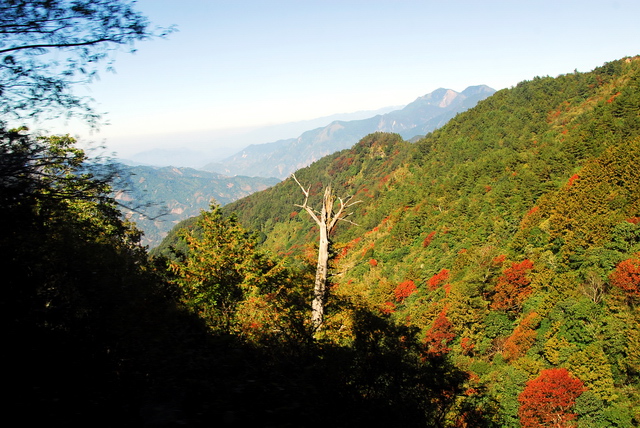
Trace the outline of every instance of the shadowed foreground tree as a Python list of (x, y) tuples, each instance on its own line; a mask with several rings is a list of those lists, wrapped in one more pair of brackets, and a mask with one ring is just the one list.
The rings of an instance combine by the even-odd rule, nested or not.
[[(285, 268), (257, 249), (256, 238), (241, 226), (234, 215), (225, 217), (219, 206), (212, 204), (210, 211), (203, 211), (194, 227), (181, 231), (187, 250), (183, 253), (176, 251), (178, 258), (168, 265), (175, 276), (174, 281), (182, 292), (182, 299), (185, 305), (204, 319), (213, 330), (226, 333), (241, 330), (242, 323), (240, 318), (248, 312), (262, 313), (267, 318), (267, 312), (287, 295), (291, 288), (291, 281)], [(253, 320), (253, 330), (262, 330), (267, 322), (256, 315)], [(283, 320), (280, 326), (271, 328), (288, 335), (292, 329)], [(259, 332), (255, 331), (250, 336), (254, 336)]]
[(4, 293), (0, 309), (7, 332), (5, 339), (7, 364), (20, 375), (12, 378), (7, 386), (12, 392), (7, 408), (20, 415), (21, 420), (56, 420), (65, 425), (74, 425), (92, 415), (101, 414), (104, 424), (116, 426), (124, 419), (129, 419), (146, 381), (138, 375), (143, 368), (149, 375), (152, 361), (162, 364), (159, 349), (172, 328), (158, 325), (167, 321), (175, 306), (165, 298), (165, 289), (148, 264), (145, 250), (138, 245), (139, 232), (121, 219), (114, 200), (110, 197), (109, 172), (102, 175), (88, 164), (84, 152), (75, 147), (75, 141), (67, 136), (35, 138), (21, 131), (0, 128), (0, 221), (4, 227), (0, 239), (0, 267), (5, 274), (2, 283)]
[(351, 202), (353, 196), (349, 196), (343, 200), (342, 198), (338, 197), (339, 205), (334, 212), (336, 197), (333, 193), (330, 185), (326, 187), (323, 198), (321, 211), (319, 212), (308, 205), (309, 189), (305, 189), (293, 174), (292, 177), (300, 187), (305, 197), (303, 204), (297, 206), (304, 209), (316, 223), (319, 229), (319, 240), (318, 257), (312, 303), (312, 325), (317, 330), (321, 328), (324, 320), (324, 311), (327, 295), (327, 286), (329, 255), (331, 243), (329, 235), (334, 229), (339, 221), (345, 221), (355, 224), (346, 218), (352, 214), (346, 210), (361, 201), (355, 201)]
[[(351, 341), (339, 343), (329, 340), (313, 341), (308, 316), (308, 274), (297, 275), (293, 269), (271, 261), (258, 248), (251, 234), (244, 230), (233, 215), (223, 216), (219, 207), (213, 206), (211, 212), (203, 212), (196, 222), (184, 235), (186, 249), (171, 263), (184, 305), (209, 324), (211, 337), (217, 342), (204, 357), (196, 355), (203, 371), (188, 373), (199, 378), (195, 384), (180, 381), (190, 391), (188, 407), (201, 426), (220, 425), (223, 420), (230, 426), (374, 426), (445, 427), (457, 416), (468, 374), (456, 369), (444, 355), (425, 355), (423, 342), (418, 339), (418, 329), (395, 323), (393, 319), (363, 305), (354, 305), (344, 314), (351, 328)], [(441, 336), (448, 342), (452, 336), (445, 331)], [(470, 411), (480, 406), (469, 403)]]

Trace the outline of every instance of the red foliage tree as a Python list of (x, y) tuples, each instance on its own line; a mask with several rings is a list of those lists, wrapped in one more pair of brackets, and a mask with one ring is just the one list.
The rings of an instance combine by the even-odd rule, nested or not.
[(610, 99), (607, 100), (607, 103), (612, 103), (615, 99), (615, 98), (621, 94), (621, 92), (617, 92), (617, 93), (613, 95)]
[(444, 355), (450, 351), (449, 344), (455, 337), (455, 333), (453, 331), (453, 325), (446, 316), (446, 308), (439, 313), (432, 326), (427, 332), (425, 338), (426, 352), (427, 356), (440, 356)]
[(427, 282), (428, 286), (430, 290), (434, 290), (436, 289), (449, 278), (449, 270), (443, 268), (440, 272), (432, 276)]
[(635, 258), (628, 259), (618, 264), (613, 272), (609, 276), (612, 285), (620, 288), (630, 297), (640, 297), (640, 258), (634, 257)]
[(388, 315), (395, 312), (396, 308), (396, 305), (392, 302), (384, 302), (380, 307), (380, 312), (386, 315)]
[(431, 231), (423, 241), (422, 246), (425, 247), (429, 246), (436, 234), (436, 231)]
[(503, 355), (506, 360), (509, 361), (522, 357), (534, 343), (537, 335), (535, 328), (535, 323), (537, 322), (538, 316), (536, 312), (532, 312), (527, 315), (515, 329), (510, 337), (505, 340), (503, 347)]
[(538, 212), (539, 210), (539, 206), (534, 206), (527, 212), (525, 216), (530, 216)]
[(491, 306), (492, 309), (498, 309), (510, 311), (519, 310), (522, 303), (532, 291), (530, 285), (531, 281), (527, 275), (533, 267), (533, 263), (530, 260), (526, 259), (519, 263), (515, 262), (508, 268), (503, 271), (503, 275), (498, 278), (495, 288), (495, 292)]
[(569, 179), (568, 183), (568, 187), (571, 187), (574, 183), (577, 179), (578, 181), (580, 177), (578, 174), (573, 174)]
[(466, 337), (461, 338), (461, 346), (463, 355), (470, 355), (472, 354), (475, 347), (475, 345), (470, 338)]
[(582, 381), (574, 377), (564, 368), (542, 370), (539, 376), (535, 379), (528, 381), (525, 388), (518, 398), (520, 403), (519, 416), (523, 428), (529, 428), (549, 426), (558, 427), (568, 427), (576, 416), (571, 410), (575, 403), (576, 398), (580, 396), (585, 389)]
[(406, 298), (418, 290), (413, 280), (406, 280), (401, 283), (395, 288), (394, 293), (397, 302), (402, 302)]
[(637, 225), (640, 224), (640, 217), (632, 217), (625, 220), (628, 222)]
[(496, 256), (492, 261), (492, 265), (498, 267), (502, 266), (506, 258), (507, 257), (503, 254)]

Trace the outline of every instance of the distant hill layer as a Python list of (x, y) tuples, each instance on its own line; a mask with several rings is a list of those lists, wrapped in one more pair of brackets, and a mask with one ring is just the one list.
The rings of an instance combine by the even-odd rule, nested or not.
[(118, 201), (131, 209), (123, 209), (125, 216), (136, 224), (144, 232), (143, 244), (155, 247), (179, 221), (198, 215), (202, 209), (208, 209), (213, 199), (220, 205), (224, 205), (276, 184), (279, 180), (272, 178), (259, 178), (238, 176), (228, 177), (215, 173), (186, 168), (170, 167), (127, 166), (121, 165), (124, 188), (118, 191), (115, 196)]
[(405, 139), (426, 134), (442, 126), (458, 114), (474, 106), (480, 101), (491, 95), (496, 91), (484, 85), (470, 87), (459, 93), (450, 89), (440, 89), (419, 98), (402, 109), (365, 119), (348, 121), (334, 121), (328, 125), (305, 132), (297, 138), (286, 139), (264, 144), (252, 145), (238, 153), (220, 162), (206, 165), (203, 169), (229, 175), (240, 175), (285, 178), (295, 171), (309, 165), (322, 157), (353, 146), (360, 139), (370, 133), (379, 131), (399, 133)]

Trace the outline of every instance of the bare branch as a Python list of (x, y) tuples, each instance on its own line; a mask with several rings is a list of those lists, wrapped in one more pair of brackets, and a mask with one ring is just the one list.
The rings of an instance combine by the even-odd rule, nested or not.
[(338, 221), (345, 221), (352, 224), (357, 225), (357, 224), (345, 219), (354, 213), (346, 213), (345, 215), (345, 210), (350, 207), (363, 201), (357, 201), (350, 203), (349, 202), (354, 196), (350, 196), (346, 199), (346, 203), (342, 198), (338, 198), (340, 205), (340, 207), (337, 212), (333, 217), (328, 219), (328, 230), (331, 231), (336, 225)]
[(293, 173), (292, 176), (295, 181), (299, 186), (305, 196), (305, 199), (303, 205), (295, 204), (295, 206), (302, 208), (309, 214), (316, 223), (320, 226), (322, 225), (322, 220), (318, 217), (317, 212), (307, 205), (309, 194), (310, 188), (306, 190), (304, 188), (297, 179)]
[(303, 192), (306, 198), (305, 201), (305, 203), (308, 198), (309, 194), (310, 187), (308, 190), (306, 190), (304, 188), (298, 180), (294, 173), (292, 173), (292, 177), (299, 186)]
[(117, 43), (117, 41), (105, 38), (101, 39), (97, 39), (73, 43), (45, 44), (39, 44), (18, 46), (10, 47), (11, 48), (0, 49), (0, 54), (3, 54), (9, 52), (30, 49), (58, 48), (76, 47), (99, 44), (105, 42), (112, 42)]
[(305, 197), (304, 201), (302, 205), (294, 204), (296, 206), (302, 208), (307, 211), (317, 224), (319, 228), (320, 237), (318, 247), (318, 258), (312, 303), (312, 325), (317, 332), (323, 325), (324, 313), (324, 307), (328, 292), (327, 285), (329, 256), (329, 249), (331, 242), (329, 235), (339, 221), (343, 221), (356, 225), (358, 224), (346, 219), (354, 213), (345, 211), (350, 207), (362, 201), (357, 201), (351, 202), (353, 196), (349, 196), (345, 199), (338, 197), (339, 206), (336, 207), (336, 199), (329, 184), (325, 189), (322, 204), (322, 208), (318, 216), (311, 207), (308, 206), (308, 200), (310, 193), (310, 186), (306, 191), (293, 173), (291, 176), (301, 189)]
[(344, 218), (339, 218), (338, 221), (343, 221), (351, 224), (357, 226), (358, 226), (360, 225), (356, 223), (343, 217)]

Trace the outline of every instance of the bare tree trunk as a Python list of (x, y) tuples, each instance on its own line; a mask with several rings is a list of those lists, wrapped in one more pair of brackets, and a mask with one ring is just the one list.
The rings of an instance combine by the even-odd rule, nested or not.
[(329, 235), (336, 225), (339, 220), (350, 221), (345, 219), (352, 213), (345, 213), (345, 209), (360, 201), (349, 203), (351, 196), (344, 201), (339, 197), (340, 206), (335, 214), (333, 210), (335, 199), (330, 185), (326, 187), (323, 199), (322, 208), (319, 213), (307, 205), (309, 194), (309, 189), (305, 190), (293, 174), (293, 178), (303, 191), (305, 198), (303, 205), (296, 205), (306, 210), (319, 227), (320, 234), (318, 254), (318, 258), (312, 303), (312, 311), (311, 318), (312, 324), (315, 330), (320, 330), (324, 321), (324, 310), (327, 298), (327, 286), (328, 274), (329, 252), (330, 242)]
[(312, 304), (312, 324), (315, 329), (319, 329), (324, 321), (324, 307), (327, 297), (327, 284), (330, 240), (329, 242), (329, 232), (327, 221), (331, 216), (332, 212), (333, 200), (331, 193), (331, 188), (329, 185), (325, 190), (320, 221), (318, 224), (320, 231), (317, 266)]

